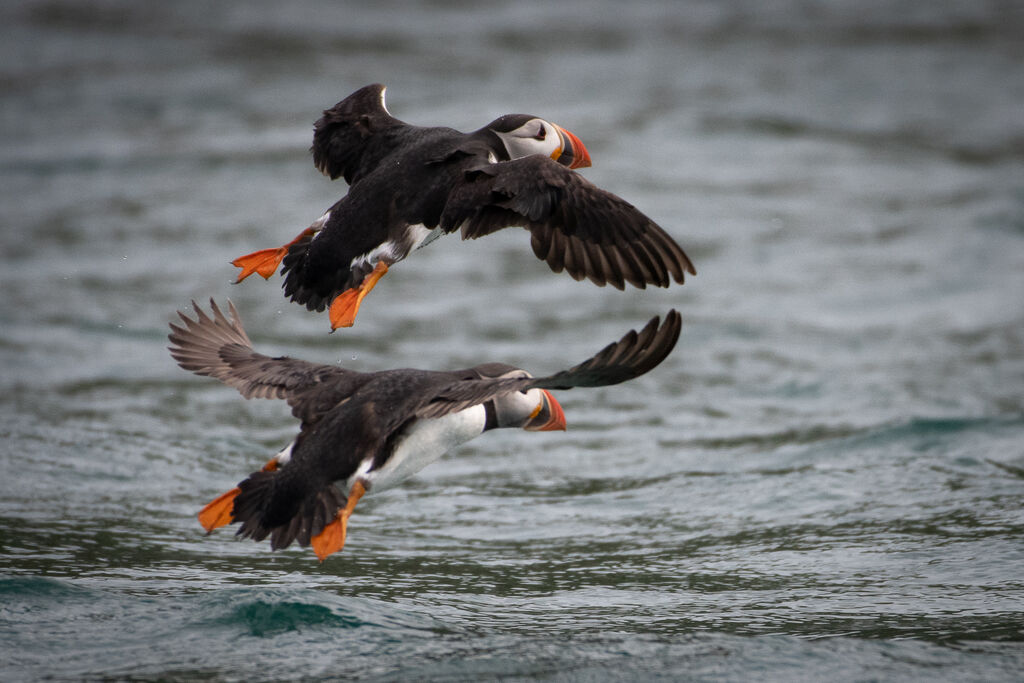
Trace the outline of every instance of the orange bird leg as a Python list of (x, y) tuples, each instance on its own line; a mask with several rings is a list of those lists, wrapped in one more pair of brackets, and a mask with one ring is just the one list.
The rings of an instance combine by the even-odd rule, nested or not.
[(237, 487), (222, 494), (206, 505), (198, 514), (199, 521), (208, 534), (214, 530), (233, 521), (233, 510), (235, 498), (241, 493), (241, 489)]
[(366, 276), (360, 285), (345, 291), (334, 299), (329, 308), (329, 314), (332, 331), (340, 327), (349, 327), (353, 325), (362, 300), (369, 293), (388, 270), (388, 264), (379, 261), (372, 272)]
[(289, 243), (280, 247), (260, 250), (234, 259), (231, 264), (242, 269), (237, 279), (236, 284), (241, 282), (253, 273), (257, 273), (265, 279), (269, 279), (274, 273), (291, 246), (307, 235), (311, 235), (316, 231), (312, 228), (307, 228)]
[(348, 520), (360, 498), (365, 494), (366, 489), (363, 483), (357, 480), (351, 488), (345, 508), (339, 511), (334, 520), (325, 526), (321, 532), (311, 539), (311, 545), (318, 558), (322, 562), (332, 553), (340, 551), (345, 544)]

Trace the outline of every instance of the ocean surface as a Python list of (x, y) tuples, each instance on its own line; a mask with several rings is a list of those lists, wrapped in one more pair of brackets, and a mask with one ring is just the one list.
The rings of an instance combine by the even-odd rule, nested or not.
[[(1024, 677), (1024, 14), (1021, 3), (904, 1), (508, 2), (170, 2), (32, 0), (0, 6), (0, 680), (540, 680), (1015, 681)], [(372, 81), (386, 83), (390, 111), (406, 122), (471, 130), (508, 111), (538, 114), (577, 133), (594, 157), (585, 177), (632, 202), (675, 236), (695, 262), (699, 275), (669, 289), (620, 292), (552, 273), (531, 255), (527, 233), (513, 229), (475, 242), (441, 239), (394, 268), (366, 300), (355, 327), (328, 334), (328, 320), (283, 299), (279, 277), (233, 285), (232, 257), (290, 240), (346, 191), (314, 170), (307, 148), (320, 111)], [(564, 369), (674, 306), (685, 320), (678, 348), (655, 372), (623, 386), (557, 393), (570, 424), (567, 433), (492, 432), (458, 449), (402, 486), (359, 503), (344, 551), (319, 564), (310, 550), (239, 541), (228, 528), (204, 536), (195, 513), (286, 444), (297, 428), (283, 402), (242, 400), (234, 390), (179, 370), (166, 351), (168, 326), (178, 310), (211, 298), (235, 301), (257, 349), (368, 371), (396, 367), (445, 369), (502, 360), (541, 374)]]

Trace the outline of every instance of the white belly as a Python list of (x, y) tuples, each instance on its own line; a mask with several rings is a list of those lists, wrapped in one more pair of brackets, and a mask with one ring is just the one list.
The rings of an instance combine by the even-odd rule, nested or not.
[(374, 490), (395, 486), (438, 459), (451, 449), (482, 434), (486, 417), (484, 405), (478, 405), (457, 413), (440, 418), (418, 421), (399, 444), (389, 460), (381, 468), (367, 471), (362, 466), (348, 483), (348, 489), (356, 476), (368, 482)]

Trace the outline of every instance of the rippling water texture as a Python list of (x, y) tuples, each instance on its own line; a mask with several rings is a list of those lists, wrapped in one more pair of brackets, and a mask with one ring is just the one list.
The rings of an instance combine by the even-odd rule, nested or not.
[[(3, 437), (0, 488), (0, 679), (199, 678), (259, 680), (301, 677), (785, 680), (850, 679), (1015, 680), (1024, 672), (1024, 25), (1019, 4), (995, 2), (596, 2), (155, 3), (44, 1), (5, 3), (0, 11), (0, 246), (0, 431)], [(293, 237), (345, 191), (314, 171), (306, 148), (319, 111), (374, 80), (386, 83), (394, 115), (410, 122), (472, 129), (509, 110), (540, 114), (577, 132), (594, 156), (586, 177), (632, 201), (675, 235), (693, 257), (700, 275), (671, 290), (619, 293), (551, 274), (517, 230), (468, 244), (451, 237), (413, 255), (375, 289), (354, 328), (328, 336), (326, 319), (283, 301), (277, 279), (232, 285), (231, 257)], [(406, 366), (449, 368), (502, 359), (542, 373), (566, 367), (671, 306), (685, 316), (681, 345), (658, 371), (622, 387), (562, 393), (568, 433), (493, 432), (456, 451), (405, 485), (360, 504), (345, 551), (320, 566), (310, 552), (236, 541), (227, 529), (206, 538), (194, 513), (287, 441), (295, 428), (284, 404), (242, 401), (232, 390), (178, 370), (164, 348), (173, 311), (209, 297), (235, 300), (259, 349), (366, 370)]]

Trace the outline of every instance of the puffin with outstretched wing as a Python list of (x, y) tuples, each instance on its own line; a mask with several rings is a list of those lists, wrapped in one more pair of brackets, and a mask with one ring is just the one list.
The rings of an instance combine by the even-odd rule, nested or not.
[(681, 247), (658, 225), (626, 201), (594, 185), (572, 170), (590, 165), (590, 157), (582, 141), (567, 129), (533, 115), (507, 114), (468, 134), (450, 128), (414, 126), (392, 117), (384, 105), (385, 86), (376, 84), (363, 87), (331, 108), (315, 123), (312, 150), (315, 166), (332, 179), (342, 177), (350, 185), (348, 193), (288, 244), (237, 258), (231, 263), (240, 268), (239, 282), (255, 272), (268, 279), (282, 263), (285, 296), (315, 312), (329, 309), (332, 330), (352, 325), (364, 297), (393, 264), (439, 235), (460, 231), (464, 239), (475, 239), (505, 227), (522, 226), (530, 232), (533, 252), (556, 272), (564, 270), (577, 280), (586, 278), (599, 285), (667, 286), (696, 271)]
[(495, 428), (519, 428), (532, 431), (565, 430), (564, 411), (549, 390), (613, 385), (638, 377), (660, 364), (674, 348), (681, 329), (681, 317), (675, 310), (649, 321), (639, 333), (633, 330), (589, 359), (565, 371), (539, 378), (505, 363), (487, 363), (455, 372), (401, 369), (365, 373), (286, 357), (273, 358), (254, 351), (235, 307), (229, 302), (229, 319), (211, 299), (209, 315), (194, 303), (195, 319), (179, 311), (182, 324), (171, 323), (170, 353), (181, 367), (197, 374), (213, 377), (238, 390), (245, 398), (275, 398), (287, 401), (300, 424), (299, 434), (261, 469), (203, 507), (198, 520), (208, 532), (226, 524), (239, 523), (238, 535), (260, 541), (269, 537), (272, 549), (286, 548), (295, 540), (303, 547), (311, 545), (321, 561), (344, 546), (349, 516), (364, 493), (396, 485), (457, 446)]

